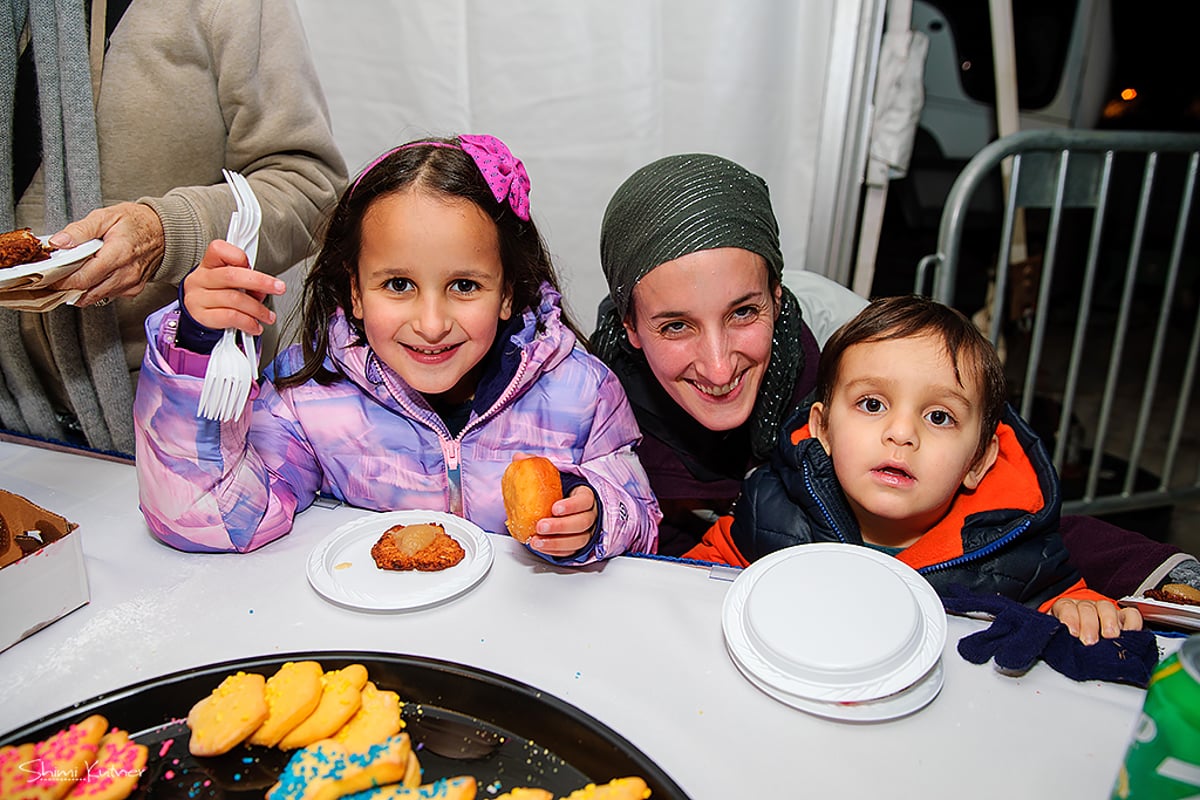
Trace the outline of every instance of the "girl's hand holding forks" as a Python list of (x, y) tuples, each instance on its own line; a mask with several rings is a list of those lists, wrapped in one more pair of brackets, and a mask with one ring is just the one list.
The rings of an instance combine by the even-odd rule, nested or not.
[(269, 295), (282, 295), (286, 288), (283, 281), (265, 273), (252, 270), (245, 252), (224, 240), (213, 240), (209, 245), (197, 268), (185, 278), (183, 300), (187, 312), (197, 323), (214, 330), (236, 328), (256, 336), (263, 332), (263, 326), (276, 322), (276, 314), (262, 302)]

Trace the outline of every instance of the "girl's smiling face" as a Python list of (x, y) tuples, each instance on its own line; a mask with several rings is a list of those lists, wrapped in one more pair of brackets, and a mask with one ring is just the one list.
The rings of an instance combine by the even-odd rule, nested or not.
[(449, 403), (463, 403), (473, 396), (478, 379), (478, 366), (492, 345), (500, 322), (511, 317), (511, 293), (506, 289), (496, 226), (478, 206), (468, 200), (432, 194), (419, 188), (385, 196), (374, 201), (363, 218), (357, 276), (352, 289), (353, 315), (362, 321), (368, 343), (376, 354), (413, 389)]

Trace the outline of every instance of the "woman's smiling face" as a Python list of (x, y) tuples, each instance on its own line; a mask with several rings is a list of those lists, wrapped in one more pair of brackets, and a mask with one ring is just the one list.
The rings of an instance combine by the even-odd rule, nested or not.
[(698, 251), (659, 265), (648, 273), (635, 286), (625, 327), (631, 345), (642, 350), (652, 371), (669, 396), (700, 424), (712, 431), (732, 430), (749, 420), (770, 358), (775, 320), (780, 306), (781, 286), (771, 290), (766, 262), (760, 255), (736, 247)]

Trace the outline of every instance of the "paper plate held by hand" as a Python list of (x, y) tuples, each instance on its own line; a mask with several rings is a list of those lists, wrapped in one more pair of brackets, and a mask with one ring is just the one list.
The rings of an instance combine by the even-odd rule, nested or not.
[[(103, 242), (99, 239), (91, 239), (72, 248), (59, 249), (51, 253), (49, 258), (21, 265), (0, 269), (0, 290), (9, 289), (40, 289), (48, 287), (78, 270), (86, 259), (98, 252)], [(49, 237), (39, 237), (44, 243)]]

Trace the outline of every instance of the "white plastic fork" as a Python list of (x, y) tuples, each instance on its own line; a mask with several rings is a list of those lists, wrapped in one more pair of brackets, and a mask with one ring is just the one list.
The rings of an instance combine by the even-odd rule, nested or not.
[[(247, 254), (251, 270), (255, 268), (258, 244), (258, 234), (261, 222), (261, 207), (246, 178), (239, 173), (226, 170), (227, 179), (231, 183), (238, 205), (240, 221), (245, 230), (246, 242), (242, 248)], [(260, 355), (253, 337), (240, 330), (242, 347), (251, 368), (251, 382), (258, 377), (258, 372)]]
[[(211, 353), (199, 402), (198, 415), (211, 420), (227, 421), (236, 417), (244, 403), (251, 381), (249, 364), (244, 353), (238, 348), (235, 329), (226, 329)], [(241, 231), (238, 211), (232, 214), (228, 241), (235, 243)], [(235, 403), (240, 400), (240, 404), (235, 409)]]
[(206, 378), (200, 400), (199, 415), (210, 420), (228, 421), (239, 417), (252, 381), (249, 361), (238, 345), (234, 329), (227, 329), (212, 351), (206, 373)]
[[(239, 419), (244, 410), (251, 387), (257, 373), (257, 356), (251, 337), (242, 332), (242, 348), (238, 347), (236, 336), (239, 330), (231, 328), (226, 330), (211, 353), (197, 412), (200, 417), (221, 422)], [(224, 170), (223, 174), (233, 191), (238, 208), (231, 216), (227, 241), (247, 252), (252, 268), (257, 254), (257, 237), (261, 214), (261, 209), (248, 184), (240, 174)]]

